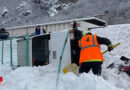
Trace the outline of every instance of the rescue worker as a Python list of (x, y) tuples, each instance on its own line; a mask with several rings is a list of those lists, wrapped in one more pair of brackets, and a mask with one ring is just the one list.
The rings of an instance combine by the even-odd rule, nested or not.
[(40, 26), (38, 25), (35, 30), (35, 35), (40, 35)]
[(76, 21), (74, 21), (73, 26), (74, 34), (75, 40), (80, 40), (82, 37), (82, 31), (78, 30), (78, 26)]
[(72, 63), (74, 63), (78, 65), (79, 67), (79, 60), (80, 50), (81, 50), (79, 46), (78, 47), (78, 42), (82, 37), (82, 31), (78, 30), (78, 26), (76, 21), (74, 21), (73, 26), (74, 40), (71, 40), (71, 43), (72, 47), (71, 48), (73, 52), (76, 52), (72, 54)]
[(108, 47), (109, 53), (112, 49), (113, 51), (113, 46), (110, 40), (106, 38), (97, 36), (96, 34), (92, 35), (93, 34), (89, 31), (84, 31), (82, 34), (83, 38), (82, 36), (81, 40), (79, 40), (79, 45), (81, 49), (80, 54), (80, 58), (79, 62), (80, 66), (79, 73), (83, 73), (84, 72), (88, 73), (90, 70), (91, 68), (92, 70), (92, 72), (96, 75), (101, 75), (102, 68), (101, 66), (104, 60), (103, 56), (100, 49), (100, 44), (104, 44)]
[(42, 29), (43, 33), (46, 33), (46, 30), (44, 28)]

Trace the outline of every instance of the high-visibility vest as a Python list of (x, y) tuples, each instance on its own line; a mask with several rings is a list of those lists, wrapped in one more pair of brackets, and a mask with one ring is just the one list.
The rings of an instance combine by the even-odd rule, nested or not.
[(100, 48), (100, 46), (97, 41), (97, 35), (95, 34), (93, 35), (88, 35), (84, 36), (80, 41), (79, 39), (79, 45), (81, 49), (80, 54), (80, 58), (79, 63), (81, 66), (81, 63), (86, 62), (91, 62), (100, 61), (104, 61)]

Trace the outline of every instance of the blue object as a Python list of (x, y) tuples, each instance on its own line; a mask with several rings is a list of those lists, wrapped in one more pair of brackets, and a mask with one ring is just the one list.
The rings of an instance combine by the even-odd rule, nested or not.
[(3, 39), (7, 39), (9, 37), (9, 33), (4, 31), (5, 32), (0, 32), (0, 39), (2, 40)]
[(40, 35), (40, 28), (38, 26), (35, 31), (36, 36), (37, 35)]

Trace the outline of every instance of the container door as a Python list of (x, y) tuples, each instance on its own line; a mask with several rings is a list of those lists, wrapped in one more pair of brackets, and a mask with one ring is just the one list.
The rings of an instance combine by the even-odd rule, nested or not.
[(48, 45), (50, 44), (48, 44), (50, 36), (51, 35), (42, 35), (44, 36), (40, 36), (33, 38), (32, 43), (32, 59), (33, 65), (37, 66), (41, 65), (45, 65), (49, 63), (49, 46)]

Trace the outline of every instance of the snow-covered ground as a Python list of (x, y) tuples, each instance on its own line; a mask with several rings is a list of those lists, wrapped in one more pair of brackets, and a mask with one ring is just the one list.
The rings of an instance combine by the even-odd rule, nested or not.
[[(124, 62), (120, 61), (120, 57), (123, 55), (129, 58), (130, 58), (130, 24), (126, 24), (122, 25), (114, 25), (108, 26), (104, 28), (93, 29), (92, 32), (93, 33), (97, 33), (97, 35), (109, 38), (112, 42), (114, 44), (115, 44), (119, 42), (122, 43), (114, 49), (114, 50), (103, 55), (105, 60), (103, 66), (102, 76), (97, 76), (93, 75), (90, 71), (88, 74), (84, 73), (78, 76), (72, 73), (65, 74), (61, 74), (60, 79), (60, 81), (57, 88), (56, 85), (57, 68), (50, 64), (50, 65), (35, 67), (20, 67), (15, 70), (12, 70), (10, 67), (10, 53), (9, 42), (8, 40), (4, 42), (4, 47), (6, 47), (4, 50), (4, 65), (0, 64), (0, 76), (4, 76), (3, 77), (5, 84), (4, 86), (0, 86), (0, 90), (130, 90), (130, 77), (129, 77), (124, 73), (122, 73), (118, 74), (118, 70), (116, 68), (114, 69), (106, 69), (106, 67), (110, 64), (114, 62), (118, 64)], [(16, 40), (13, 40), (13, 59), (14, 65), (17, 65), (17, 49)], [(102, 45), (102, 51), (106, 50), (107, 48), (106, 46)], [(1, 58), (1, 46), (2, 44), (0, 40), (0, 42), (0, 60)]]

